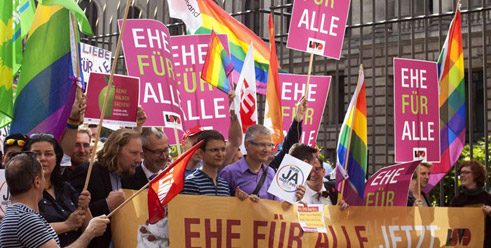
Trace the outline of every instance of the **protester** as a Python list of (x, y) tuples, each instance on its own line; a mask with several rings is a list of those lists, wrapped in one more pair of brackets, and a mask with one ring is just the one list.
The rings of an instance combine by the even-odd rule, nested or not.
[[(232, 164), (228, 165), (220, 172), (219, 176), (225, 179), (229, 185), (230, 192), (242, 199), (249, 198), (256, 202), (259, 198), (274, 200), (279, 199), (267, 191), (275, 175), (275, 171), (266, 164), (274, 146), (271, 142), (271, 131), (262, 125), (252, 125), (247, 130), (245, 136), (245, 147), (247, 154), (240, 160)], [(301, 185), (297, 191), (297, 198), (302, 199), (305, 188)]]
[[(198, 135), (205, 130), (200, 127), (201, 126), (195, 126), (185, 132), (181, 141), (181, 146), (184, 152), (191, 148), (197, 141)], [(201, 165), (201, 160), (195, 153), (189, 161), (187, 166), (185, 170), (185, 178), (191, 174), (195, 171), (199, 169)]]
[[(7, 208), (4, 220), (0, 225), (0, 247), (4, 248), (15, 247), (59, 247), (61, 244), (55, 231), (39, 213), (38, 203), (42, 198), (46, 183), (41, 163), (37, 161), (35, 157), (28, 154), (19, 154), (12, 158), (6, 165), (6, 170), (5, 175), (11, 196), (11, 204)], [(82, 235), (68, 247), (86, 247), (93, 238), (101, 235), (106, 229), (109, 219), (104, 216), (99, 216), (90, 221)]]
[(74, 187), (77, 192), (81, 192), (83, 188), (85, 182), (87, 170), (91, 154), (91, 150), (90, 146), (91, 142), (91, 133), (90, 129), (81, 127), (78, 130), (76, 138), (75, 146), (71, 156), (71, 166), (66, 167), (62, 167), (62, 176), (64, 180), (68, 182)]
[[(413, 174), (412, 179), (409, 186), (409, 190), (407, 206), (413, 206), (426, 207), (431, 206), (431, 201), (430, 203), (429, 197), (424, 191), (424, 189), (428, 184), (430, 176), (430, 171), (431, 165), (430, 163), (422, 162), (416, 169)], [(417, 192), (419, 188), (419, 194)], [(419, 182), (419, 187), (417, 186)]]
[(39, 212), (50, 224), (58, 235), (61, 246), (65, 246), (76, 240), (81, 234), (84, 228), (88, 223), (92, 217), (88, 207), (90, 200), (90, 194), (87, 190), (80, 194), (68, 183), (64, 181), (60, 174), (60, 165), (63, 155), (63, 151), (61, 147), (51, 134), (32, 134), (25, 146), (24, 150), (32, 152), (36, 155), (38, 161), (41, 163), (45, 180), (45, 188), (43, 192), (43, 197), (39, 204)]
[(461, 187), (460, 193), (451, 200), (450, 205), (452, 207), (470, 207), (481, 206), (486, 216), (485, 219), (485, 226), (484, 247), (491, 247), (491, 194), (485, 191), (484, 187), (487, 177), (487, 173), (485, 167), (480, 162), (473, 160), (469, 161), (465, 161), (461, 163), (458, 169), (460, 175)]
[[(228, 131), (228, 139), (226, 142), (226, 149), (224, 161), (222, 167), (228, 164), (230, 164), (236, 161), (235, 159), (237, 154), (238, 150), (241, 155), (240, 151), (240, 147), (242, 144), (243, 137), (242, 128), (237, 115), (235, 112), (234, 108), (230, 108), (229, 114), (230, 116), (230, 125)], [(235, 96), (235, 91), (231, 90), (228, 94), (229, 104), (233, 104)]]
[(295, 116), (292, 122), (282, 145), (281, 148), (276, 155), (271, 154), (269, 166), (276, 171), (281, 163), (284, 157), (289, 151), (291, 147), (295, 144), (299, 142), (302, 131), (302, 122), (304, 118), (307, 107), (307, 99), (304, 95), (296, 104), (295, 109), (296, 109)]
[(26, 142), (27, 142), (28, 138), (26, 135), (20, 134), (11, 134), (6, 137), (3, 143), (3, 150), (4, 154), (2, 164), (5, 165), (12, 156), (13, 155), (23, 150), (24, 147)]
[[(129, 129), (119, 129), (111, 134), (106, 141), (102, 150), (97, 153), (97, 161), (93, 166), (88, 189), (92, 194), (92, 200), (90, 204), (90, 209), (93, 215), (107, 214), (120, 205), (126, 198), (122, 189), (121, 177), (126, 176), (134, 175), (136, 167), (141, 163), (142, 144), (140, 135), (137, 131)], [(90, 247), (108, 247), (111, 242), (111, 231), (109, 227), (102, 237), (94, 239), (91, 243)]]
[(204, 140), (199, 149), (196, 153), (203, 162), (201, 168), (195, 171), (185, 179), (184, 188), (182, 192), (184, 194), (199, 195), (225, 196), (230, 196), (229, 184), (222, 178), (218, 176), (218, 169), (224, 166), (223, 165), (226, 148), (225, 141), (223, 135), (216, 131), (212, 130), (204, 131), (199, 135), (197, 142)]
[(135, 170), (135, 174), (128, 177), (124, 177), (122, 180), (122, 184), (123, 188), (138, 190), (147, 184), (149, 180), (153, 179), (158, 173), (166, 167), (169, 161), (169, 148), (168, 139), (161, 129), (151, 127), (153, 128), (143, 128), (141, 136), (142, 140), (143, 156), (143, 161)]
[[(312, 169), (307, 179), (306, 184), (305, 194), (300, 202), (307, 204), (313, 204), (334, 205), (333, 200), (330, 199), (330, 193), (326, 189), (324, 185), (324, 175), (325, 171), (322, 165), (322, 161), (317, 157), (318, 149), (312, 147), (305, 144), (296, 144), (290, 149), (289, 153), (290, 155), (311, 165)], [(343, 210), (349, 207), (347, 203), (342, 200), (338, 203), (342, 210)]]

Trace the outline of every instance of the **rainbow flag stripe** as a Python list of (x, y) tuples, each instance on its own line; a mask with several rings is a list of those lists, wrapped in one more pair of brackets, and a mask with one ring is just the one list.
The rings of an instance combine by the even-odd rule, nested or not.
[(337, 148), (337, 167), (342, 167), (337, 170), (336, 177), (336, 184), (344, 200), (351, 205), (363, 205), (365, 183), (367, 164), (367, 124), (366, 91), (364, 74), (361, 65), (358, 83), (345, 116), (340, 132)]
[(268, 80), (266, 98), (266, 103), (264, 121), (264, 125), (274, 131), (273, 132), (272, 139), (273, 143), (277, 145), (283, 142), (284, 137), (283, 130), (283, 120), (281, 108), (281, 87), (279, 79), (278, 70), (278, 61), (276, 52), (275, 35), (273, 17), (270, 13), (268, 23), (269, 28), (270, 50), (270, 62), (268, 74)]
[(213, 31), (211, 34), (211, 40), (205, 62), (202, 69), (201, 78), (205, 81), (216, 87), (224, 92), (228, 94), (231, 89), (229, 80), (228, 79), (229, 74), (232, 72), (233, 68), (229, 55), (218, 37)]
[(71, 110), (75, 95), (75, 84), (73, 78), (73, 74), (70, 41), (70, 24), (69, 11), (61, 6), (46, 6), (38, 3), (35, 15), (25, 48), (24, 57), (17, 90), (17, 95), (14, 106), (14, 117), (11, 127), (10, 133), (23, 133), (44, 132), (52, 134), (60, 138), (66, 125), (66, 121)]
[(257, 89), (259, 94), (265, 94), (266, 90), (266, 86), (268, 79), (269, 53), (269, 46), (251, 30), (230, 15), (212, 0), (197, 0), (202, 18), (202, 25), (196, 32), (196, 34), (210, 34), (212, 29), (219, 34), (224, 34), (228, 35), (229, 44), (231, 55), (231, 60), (234, 67), (234, 74), (238, 75), (240, 74), (249, 45), (252, 41), (254, 48), (254, 55)]
[(430, 188), (438, 183), (453, 166), (457, 162), (460, 155), (465, 144), (466, 130), (466, 104), (464, 72), (464, 55), (462, 45), (461, 16), (460, 10), (457, 10), (451, 24), (444, 44), (438, 60), (438, 67), (440, 91), (440, 116), (441, 158), (440, 163), (434, 163), (431, 169), (430, 184)]

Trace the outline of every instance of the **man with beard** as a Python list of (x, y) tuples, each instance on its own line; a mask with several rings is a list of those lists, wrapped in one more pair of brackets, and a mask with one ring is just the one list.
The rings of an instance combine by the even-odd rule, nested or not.
[(147, 184), (149, 180), (153, 179), (160, 171), (166, 167), (169, 159), (169, 148), (167, 136), (159, 129), (152, 127), (150, 128), (143, 128), (141, 136), (143, 147), (143, 161), (135, 170), (135, 174), (122, 179), (123, 188), (138, 190)]
[[(136, 167), (141, 163), (142, 143), (139, 132), (129, 129), (119, 129), (110, 135), (104, 145), (103, 149), (97, 153), (97, 161), (93, 166), (88, 189), (91, 194), (91, 199), (90, 208), (92, 215), (96, 216), (109, 213), (121, 204), (126, 198), (122, 190), (122, 183), (121, 179), (126, 176), (134, 175)], [(111, 231), (109, 227), (102, 237), (94, 239), (91, 243), (91, 247), (109, 247), (111, 240)]]

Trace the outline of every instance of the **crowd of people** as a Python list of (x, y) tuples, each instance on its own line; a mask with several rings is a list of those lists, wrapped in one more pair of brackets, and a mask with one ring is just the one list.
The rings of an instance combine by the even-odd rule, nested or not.
[[(76, 101), (63, 138), (59, 141), (50, 134), (43, 133), (28, 135), (11, 133), (3, 142), (4, 156), (2, 160), (11, 201), (0, 225), (0, 247), (111, 247), (112, 243), (108, 214), (122, 204), (128, 197), (121, 189), (141, 189), (171, 162), (169, 140), (160, 128), (141, 128), (147, 115), (140, 109), (138, 115), (138, 127), (134, 129), (122, 128), (111, 133), (101, 148), (91, 147), (94, 138), (92, 130), (81, 125), (85, 104), (83, 98)], [(267, 191), (283, 158), (287, 153), (313, 166), (305, 185), (298, 185), (295, 195), (300, 204), (338, 205), (343, 210), (349, 208), (348, 204), (337, 196), (335, 189), (327, 183), (325, 170), (317, 148), (299, 142), (307, 102), (303, 97), (297, 104), (294, 120), (285, 138), (282, 149), (274, 155), (270, 129), (260, 125), (249, 126), (244, 136), (235, 114), (231, 112), (231, 122), (227, 139), (219, 132), (198, 127), (188, 130), (182, 138), (181, 144), (184, 151), (201, 141), (200, 147), (187, 164), (182, 194), (232, 197), (257, 202), (262, 199), (281, 200)], [(491, 247), (491, 195), (483, 189), (486, 178), (486, 169), (477, 161), (466, 161), (459, 166), (461, 193), (452, 200), (451, 206), (460, 207), (481, 205), (486, 215), (485, 247)], [(422, 163), (416, 170), (410, 185), (408, 206), (431, 207), (428, 196), (422, 191), (428, 183), (431, 164)], [(85, 185), (91, 153), (96, 152), (97, 159), (92, 168), (88, 185)], [(242, 155), (239, 148), (243, 142), (246, 154)], [(70, 160), (70, 166), (62, 166), (63, 160)]]

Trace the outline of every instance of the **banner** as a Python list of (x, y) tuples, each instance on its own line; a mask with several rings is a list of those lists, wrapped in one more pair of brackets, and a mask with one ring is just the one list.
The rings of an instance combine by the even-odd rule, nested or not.
[[(308, 102), (304, 120), (303, 121), (302, 132), (299, 143), (307, 144), (311, 146), (315, 146), (319, 129), (327, 100), (328, 94), (330, 88), (331, 76), (321, 76), (311, 75), (309, 85), (309, 89), (307, 98)], [(307, 75), (288, 74), (280, 73), (279, 75), (279, 79), (281, 83), (281, 109), (283, 117), (283, 127), (285, 131), (285, 136), (295, 116), (295, 105), (305, 93)]]
[(411, 162), (403, 163), (385, 167), (379, 170), (369, 178), (365, 185), (365, 206), (407, 206), (409, 187), (414, 171), (421, 161), (413, 161)]
[(80, 42), (80, 55), (82, 72), (84, 80), (88, 85), (89, 76), (90, 72), (110, 73), (111, 67), (111, 58), (112, 54), (111, 51)]
[[(130, 19), (126, 21), (125, 30), (120, 31), (123, 34), (122, 43), (128, 75), (140, 78), (140, 103), (147, 114), (147, 119), (144, 126), (153, 126), (164, 127), (164, 131), (169, 139), (169, 144), (178, 144), (181, 136), (182, 138), (182, 115), (181, 102), (175, 79), (174, 64), (171, 53), (170, 35), (168, 30), (162, 22), (154, 20), (136, 19)], [(176, 126), (179, 131), (176, 138), (174, 131)], [(121, 19), (118, 24), (121, 25)]]
[[(230, 120), (229, 115), (229, 106), (228, 95), (204, 81), (200, 77), (205, 58), (207, 54), (211, 35), (187, 35), (185, 36), (172, 36), (170, 40), (172, 45), (171, 50), (173, 56), (175, 77), (180, 95), (184, 117), (184, 128), (188, 130), (198, 125), (206, 129), (211, 129), (216, 130), (223, 134), (228, 134)], [(228, 41), (226, 35), (217, 35), (228, 52)]]
[(350, 0), (339, 1), (329, 0), (294, 0), (287, 42), (287, 48), (315, 54), (339, 60), (341, 56), (342, 47), (344, 39), (347, 19), (350, 4)]
[(5, 169), (0, 169), (0, 217), (3, 217), (5, 214), (7, 206), (10, 204), (10, 195), (8, 189), (8, 188), (5, 177)]
[[(113, 246), (117, 248), (120, 247), (141, 247), (142, 240), (138, 243), (139, 232), (143, 231), (142, 226), (145, 228), (148, 217), (147, 189), (139, 194), (114, 214), (111, 218), (111, 226)], [(123, 189), (127, 198), (132, 195), (137, 191), (135, 190)]]
[(228, 197), (194, 196), (179, 195), (169, 204), (169, 235), (171, 247), (436, 247), (449, 246), (482, 247), (484, 238), (484, 214), (481, 208), (457, 208), (357, 207), (351, 206), (348, 210), (341, 211), (339, 206), (324, 206), (324, 219), (327, 226), (327, 233), (304, 233), (297, 221), (295, 206), (284, 203), (262, 199), (256, 203), (247, 200), (242, 202), (236, 198)]
[(87, 106), (84, 118), (84, 123), (94, 124), (98, 124), (104, 102), (104, 99), (107, 91), (109, 91), (107, 105), (105, 111), (103, 124), (124, 126), (131, 127), (135, 127), (136, 125), (137, 112), (139, 99), (139, 78), (120, 75), (114, 75), (113, 80), (113, 84), (110, 88), (108, 84), (110, 75), (101, 73), (91, 73), (90, 76), (91, 84), (88, 85), (87, 94)]
[(395, 162), (404, 162), (422, 159), (429, 162), (440, 162), (439, 105), (439, 94), (437, 68), (436, 62), (398, 58), (394, 58), (394, 130)]

